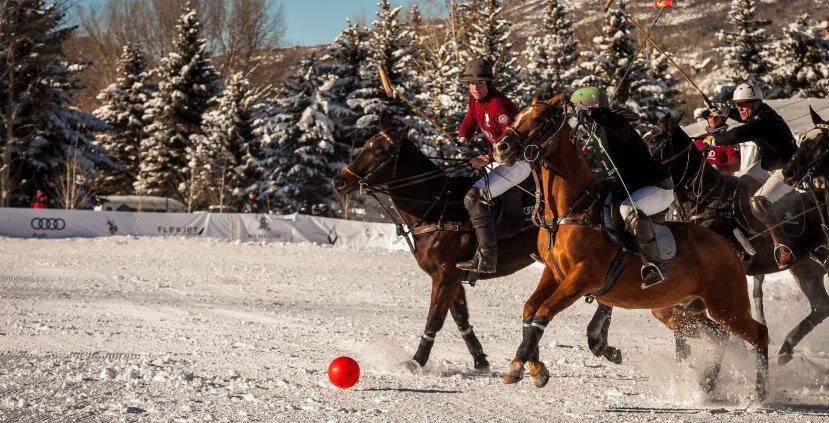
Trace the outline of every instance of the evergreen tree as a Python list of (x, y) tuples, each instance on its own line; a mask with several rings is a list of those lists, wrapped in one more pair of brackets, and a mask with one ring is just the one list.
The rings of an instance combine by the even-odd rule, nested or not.
[(328, 102), (318, 89), (321, 83), (314, 55), (301, 61), (298, 71), (291, 74), (285, 83), (282, 95), (276, 101), (277, 109), (273, 116), (260, 123), (258, 131), (266, 142), (263, 150), (265, 154), (260, 163), (268, 169), (263, 182), (265, 193), (273, 210), (284, 213), (297, 212), (318, 215), (331, 215), (338, 211), (330, 180), (335, 170), (343, 165), (335, 160), (334, 125), (328, 117)]
[(202, 118), (218, 91), (218, 75), (209, 58), (201, 32), (201, 25), (194, 10), (186, 9), (179, 19), (173, 49), (167, 57), (163, 58), (158, 72), (160, 77), (159, 88), (145, 106), (145, 119), (150, 123), (141, 144), (147, 155), (141, 162), (139, 178), (136, 182), (136, 191), (143, 195), (155, 195), (180, 199), (191, 211), (204, 202), (195, 180), (197, 167), (193, 138), (202, 135)]
[(370, 32), (370, 54), (366, 63), (361, 67), (360, 76), (364, 83), (363, 87), (356, 91), (349, 103), (360, 108), (362, 116), (356, 123), (356, 128), (365, 140), (379, 131), (379, 116), (385, 112), (398, 126), (413, 125), (412, 132), (417, 133), (417, 117), (401, 99), (388, 97), (380, 86), (378, 75), (379, 67), (384, 68), (394, 89), (402, 90), (411, 98), (411, 93), (418, 92), (420, 84), (415, 75), (414, 62), (417, 51), (412, 42), (412, 30), (398, 20), (401, 7), (392, 8), (387, 0), (381, 0), (378, 6), (377, 17)]
[(765, 54), (770, 38), (764, 29), (771, 24), (771, 20), (761, 20), (755, 19), (756, 7), (757, 0), (732, 0), (731, 9), (728, 15), (728, 21), (731, 26), (730, 30), (722, 30), (716, 34), (723, 46), (715, 49), (724, 55), (723, 66), (726, 70), (725, 77), (717, 91), (715, 101), (721, 101), (728, 98), (736, 85), (749, 80), (758, 81), (771, 70), (771, 65)]
[(200, 137), (196, 148), (200, 172), (199, 182), (207, 188), (207, 199), (212, 205), (229, 206), (237, 206), (241, 202), (243, 193), (255, 188), (259, 177), (255, 161), (260, 154), (253, 132), (253, 99), (250, 83), (239, 73), (235, 73), (228, 81), (215, 109), (206, 114), (203, 124), (204, 137)]
[(92, 113), (111, 127), (108, 131), (98, 134), (95, 143), (106, 150), (111, 160), (120, 166), (116, 169), (105, 172), (98, 178), (99, 191), (105, 193), (127, 195), (134, 193), (134, 184), (139, 172), (140, 148), (146, 123), (143, 118), (145, 104), (152, 94), (152, 88), (148, 81), (149, 77), (144, 56), (138, 45), (129, 43), (124, 46), (119, 63), (119, 76), (116, 82), (105, 88), (96, 98), (104, 103)]
[[(632, 98), (632, 82), (642, 77), (647, 68), (647, 62), (642, 56), (632, 57), (637, 48), (632, 32), (635, 28), (625, 20), (623, 12), (617, 9), (611, 9), (606, 15), (601, 35), (593, 38), (593, 44), (597, 47), (597, 51), (585, 51), (581, 54), (586, 58), (580, 65), (580, 72), (585, 76), (575, 82), (575, 86), (597, 86), (607, 90), (609, 96), (613, 96), (618, 103), (625, 103)], [(629, 70), (627, 76), (622, 79), (631, 60), (634, 61)]]
[(634, 101), (628, 100), (628, 106), (634, 102), (639, 109), (638, 111), (643, 120), (641, 124), (642, 129), (659, 121), (662, 117), (672, 114), (674, 109), (682, 103), (679, 97), (680, 92), (676, 87), (678, 81), (673, 68), (663, 54), (654, 49), (651, 53), (650, 64), (645, 75), (632, 82)]
[(78, 75), (89, 63), (67, 60), (63, 45), (74, 35), (75, 27), (63, 26), (65, 15), (59, 6), (40, 0), (8, 0), (0, 8), (0, 44), (3, 48), (3, 60), (0, 64), (0, 109), (2, 113), (0, 133), (0, 206), (27, 205), (37, 189), (44, 190), (60, 207), (73, 208), (84, 204), (92, 193), (90, 184), (97, 169), (107, 169), (115, 166), (92, 141), (92, 132), (106, 130), (106, 124), (98, 119), (72, 107), (73, 94), (83, 88)]
[(516, 58), (511, 50), (513, 46), (511, 39), (511, 23), (507, 20), (502, 18), (502, 6), (500, 0), (474, 0), (473, 5), (469, 31), (470, 35), (468, 57), (472, 58), (476, 57), (485, 59), (492, 65), (496, 80), (496, 86), (507, 95), (513, 95), (519, 83), (516, 71)]
[(802, 97), (826, 97), (829, 93), (829, 39), (824, 39), (821, 30), (826, 28), (826, 23), (819, 24), (809, 18), (809, 14), (803, 14), (785, 28), (783, 40), (775, 44), (773, 50), (775, 54), (775, 69), (769, 79), (776, 90), (769, 93), (769, 97), (790, 97), (795, 95)]
[(518, 90), (524, 103), (529, 101), (536, 91), (540, 92), (543, 98), (550, 98), (556, 93), (569, 91), (577, 77), (576, 63), (578, 59), (577, 44), (573, 34), (572, 21), (562, 3), (558, 0), (547, 0), (543, 16), (538, 27), (539, 36), (532, 36), (528, 39), (526, 47), (522, 54), (526, 60), (527, 64), (523, 69)]

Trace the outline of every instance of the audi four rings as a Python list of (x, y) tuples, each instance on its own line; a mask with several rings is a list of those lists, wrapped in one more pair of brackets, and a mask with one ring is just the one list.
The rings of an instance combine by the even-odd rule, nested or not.
[(60, 218), (33, 218), (31, 221), (31, 227), (36, 230), (63, 230), (66, 225), (64, 219)]

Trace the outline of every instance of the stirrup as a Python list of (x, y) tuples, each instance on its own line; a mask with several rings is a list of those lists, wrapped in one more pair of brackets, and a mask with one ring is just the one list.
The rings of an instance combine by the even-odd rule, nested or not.
[[(657, 265), (653, 263), (647, 263), (642, 266), (640, 270), (640, 274), (642, 279), (641, 289), (645, 289), (660, 283), (664, 282), (667, 278)], [(653, 269), (656, 273), (659, 279), (659, 280), (649, 282), (645, 279), (648, 274), (646, 274), (646, 269)]]
[[(784, 244), (780, 244), (774, 247), (773, 256), (777, 265), (779, 270), (787, 269), (796, 259), (796, 258), (791, 248)], [(786, 250), (791, 257), (789, 264), (784, 266), (780, 264), (779, 258)], [(779, 250), (782, 252), (778, 254)]]
[[(811, 259), (825, 268), (829, 265), (829, 246), (825, 245), (820, 245), (813, 250), (810, 254)], [(819, 252), (824, 251), (821, 253)], [(820, 256), (817, 255), (820, 254)]]

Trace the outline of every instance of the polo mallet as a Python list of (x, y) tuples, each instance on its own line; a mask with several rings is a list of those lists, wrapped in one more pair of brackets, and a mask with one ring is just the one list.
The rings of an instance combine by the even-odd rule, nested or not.
[(751, 241), (780, 226), (817, 209), (819, 207), (815, 206), (780, 222), (748, 238), (739, 228), (734, 228), (733, 233), (735, 237), (748, 254), (752, 255), (752, 256), (756, 254), (756, 250), (751, 243)]
[(393, 89), (386, 73), (383, 67), (379, 67), (379, 76), (384, 90), (387, 95), (392, 98), (396, 95), (412, 108), (415, 112), (429, 123), (451, 142), (454, 142), (454, 138), (438, 123), (419, 108), (410, 100), (405, 95), (402, 89)]
[[(634, 18), (622, 10), (623, 17), (636, 27), (639, 32), (645, 36), (646, 40), (650, 42), (677, 70), (685, 79), (688, 82), (693, 86), (703, 98), (704, 101), (709, 108), (714, 108), (713, 104), (711, 101), (672, 58), (672, 57), (663, 50), (659, 45), (639, 24)], [(608, 8), (612, 1), (612, 0), (608, 2)]]
[[(624, 73), (620, 79), (614, 90), (613, 94), (608, 102), (612, 104), (612, 103), (619, 91), (619, 89), (626, 78), (636, 59), (639, 55), (648, 41), (644, 40), (639, 47), (630, 60), (626, 68)], [(659, 10), (658, 14), (654, 19), (646, 35), (649, 37), (652, 31), (662, 15), (666, 7), (662, 6)], [(614, 0), (609, 0), (608, 5), (613, 1)]]

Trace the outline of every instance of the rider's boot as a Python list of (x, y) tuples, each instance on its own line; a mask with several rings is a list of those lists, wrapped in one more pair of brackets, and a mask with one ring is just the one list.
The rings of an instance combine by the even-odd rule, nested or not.
[(650, 217), (646, 216), (643, 213), (639, 212), (630, 214), (626, 222), (628, 230), (632, 233), (641, 253), (643, 265), (641, 269), (642, 281), (642, 290), (659, 283), (664, 282), (667, 278), (667, 273), (660, 256), (653, 226)]
[(750, 199), (750, 204), (752, 212), (757, 219), (768, 229), (774, 242), (774, 256), (779, 268), (783, 269), (789, 266), (795, 257), (790, 247), (791, 244), (786, 233), (782, 225), (778, 225), (782, 220), (777, 214), (773, 206), (765, 197), (759, 196), (755, 196)]
[(495, 230), (494, 223), (491, 218), (490, 210), (490, 206), (481, 190), (476, 188), (471, 188), (464, 199), (464, 204), (468, 211), (478, 240), (478, 249), (472, 259), (467, 261), (461, 262), (456, 265), (461, 270), (483, 273), (493, 273), (496, 271), (497, 259), (497, 238)]

